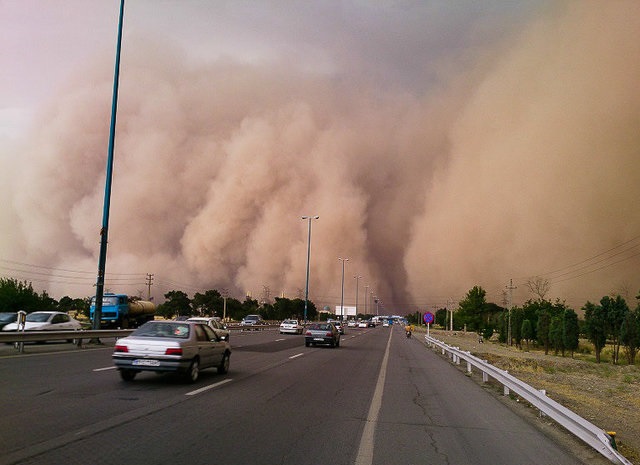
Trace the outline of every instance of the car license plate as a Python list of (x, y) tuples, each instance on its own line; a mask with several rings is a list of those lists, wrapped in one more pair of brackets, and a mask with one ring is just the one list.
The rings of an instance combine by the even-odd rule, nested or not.
[(324, 341), (324, 338), (314, 338), (314, 341)]
[(157, 360), (149, 359), (137, 359), (133, 360), (132, 365), (137, 366), (159, 366), (160, 364), (161, 363)]

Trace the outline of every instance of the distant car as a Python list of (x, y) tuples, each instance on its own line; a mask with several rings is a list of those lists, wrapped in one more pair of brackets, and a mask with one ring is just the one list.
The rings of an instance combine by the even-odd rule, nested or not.
[[(49, 331), (78, 330), (83, 329), (81, 323), (65, 313), (54, 311), (38, 311), (26, 314), (25, 327), (25, 331), (34, 331), (36, 330)], [(18, 328), (17, 322), (13, 322), (5, 325), (2, 329), (4, 331), (16, 331)]]
[(229, 343), (216, 334), (212, 328), (205, 324), (189, 321), (149, 321), (138, 328), (130, 336), (117, 340), (112, 357), (123, 381), (132, 381), (139, 372), (146, 371), (176, 373), (182, 374), (188, 382), (194, 382), (198, 379), (200, 370), (212, 367), (217, 368), (218, 373), (224, 374), (228, 372), (231, 352)]
[(347, 324), (348, 327), (352, 328), (352, 327), (354, 328), (358, 326), (358, 323), (354, 320), (349, 320)]
[(384, 320), (383, 323), (383, 327), (389, 327), (390, 325), (388, 320)]
[(0, 330), (4, 328), (7, 325), (11, 323), (15, 323), (17, 320), (17, 312), (3, 312), (1, 313), (0, 314)]
[(185, 321), (191, 321), (205, 324), (212, 328), (217, 335), (221, 337), (222, 340), (230, 341), (230, 332), (227, 328), (218, 318), (214, 317), (192, 317)]
[(266, 324), (260, 315), (247, 315), (241, 322), (241, 326), (245, 329), (263, 329), (259, 327)]
[(359, 322), (358, 325), (359, 328), (367, 328), (368, 326), (368, 322), (363, 320)]
[(331, 320), (330, 322), (334, 324), (342, 336), (343, 335), (345, 334), (344, 327), (344, 323), (338, 320)]
[(287, 333), (294, 334), (302, 334), (303, 330), (303, 326), (299, 324), (299, 320), (289, 319), (283, 321), (280, 325), (279, 330), (281, 334)]
[(367, 327), (371, 327), (375, 328), (376, 326), (376, 322), (373, 320), (368, 320), (367, 323)]
[(340, 333), (333, 323), (328, 322), (326, 323), (314, 323), (307, 326), (305, 334), (305, 346), (309, 347), (310, 345), (327, 344), (332, 347), (339, 347), (340, 341)]

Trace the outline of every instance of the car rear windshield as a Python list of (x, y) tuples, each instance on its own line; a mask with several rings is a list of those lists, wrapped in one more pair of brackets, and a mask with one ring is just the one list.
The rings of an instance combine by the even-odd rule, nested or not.
[(182, 323), (170, 323), (148, 322), (136, 330), (132, 335), (146, 337), (157, 337), (174, 338), (185, 339), (189, 337), (190, 325)]
[(27, 315), (26, 317), (26, 321), (29, 322), (44, 322), (48, 321), (51, 315), (52, 314), (46, 313), (41, 313), (35, 312), (37, 313), (32, 313)]

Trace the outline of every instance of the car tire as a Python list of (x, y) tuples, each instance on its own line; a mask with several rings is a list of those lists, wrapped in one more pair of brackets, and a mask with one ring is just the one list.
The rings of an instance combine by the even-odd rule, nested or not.
[(199, 362), (198, 357), (194, 358), (189, 366), (188, 370), (186, 373), (186, 380), (191, 383), (195, 383), (197, 380), (199, 376)]
[(341, 340), (337, 339), (335, 345), (336, 348), (340, 346), (340, 341)]
[(133, 370), (123, 369), (120, 370), (120, 375), (122, 380), (128, 382), (133, 381), (136, 376), (137, 372)]
[(305, 346), (308, 347), (310, 346), (310, 342), (309, 341), (305, 341)]
[(220, 364), (220, 365), (217, 366), (217, 370), (218, 374), (224, 374), (228, 373), (230, 361), (230, 354), (226, 351)]

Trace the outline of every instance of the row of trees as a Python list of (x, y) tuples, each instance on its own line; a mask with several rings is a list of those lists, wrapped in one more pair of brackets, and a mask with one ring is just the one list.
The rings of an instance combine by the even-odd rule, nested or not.
[[(514, 343), (519, 347), (533, 343), (544, 348), (546, 355), (551, 349), (556, 354), (574, 353), (578, 348), (579, 337), (583, 336), (594, 344), (596, 361), (600, 362), (603, 348), (609, 343), (612, 347), (612, 363), (617, 364), (620, 359), (620, 349), (624, 347), (624, 353), (629, 364), (634, 364), (640, 345), (640, 295), (636, 297), (638, 301), (634, 310), (630, 309), (624, 298), (618, 295), (614, 297), (604, 296), (598, 304), (587, 302), (583, 308), (584, 319), (580, 320), (576, 312), (558, 300), (552, 302), (541, 297), (527, 301), (522, 307), (513, 307), (511, 311), (486, 301), (486, 291), (478, 286), (474, 286), (460, 303), (454, 319), (454, 329), (459, 330), (464, 328), (480, 333), (487, 339), (497, 331), (500, 342)], [(435, 323), (448, 328), (448, 313), (446, 309), (441, 309), (436, 312)]]
[(0, 278), (0, 312), (14, 312), (20, 310), (24, 310), (28, 312), (37, 311), (51, 311), (56, 310), (65, 312), (74, 311), (88, 315), (90, 303), (90, 298), (80, 299), (76, 299), (66, 296), (57, 301), (49, 296), (45, 291), (39, 294), (34, 291), (31, 283), (10, 278)]
[[(226, 317), (235, 320), (240, 320), (248, 314), (259, 314), (266, 320), (281, 320), (289, 318), (296, 318), (302, 320), (304, 316), (304, 300), (300, 299), (276, 298), (274, 304), (266, 303), (260, 304), (258, 301), (247, 296), (243, 302), (231, 297), (224, 297), (218, 290), (209, 290), (203, 293), (196, 293), (191, 300), (185, 292), (173, 290), (164, 295), (166, 301), (158, 307), (157, 313), (161, 316), (171, 319), (180, 316), (189, 316), (193, 315)], [(308, 300), (307, 307), (307, 319), (312, 320), (318, 318), (318, 312), (314, 303)]]

